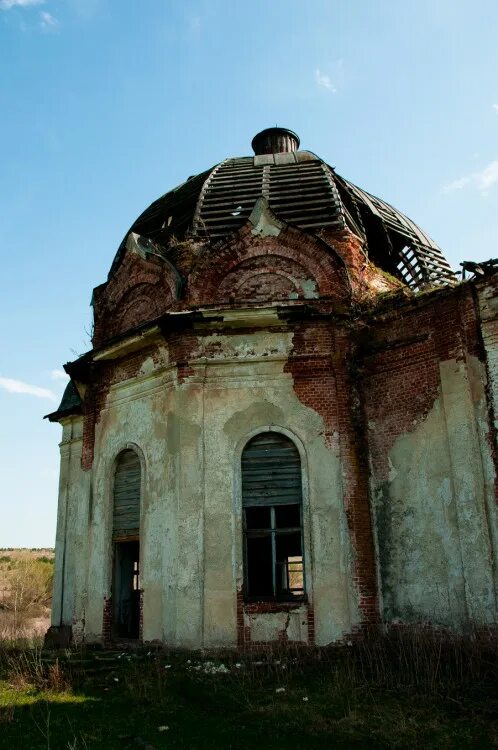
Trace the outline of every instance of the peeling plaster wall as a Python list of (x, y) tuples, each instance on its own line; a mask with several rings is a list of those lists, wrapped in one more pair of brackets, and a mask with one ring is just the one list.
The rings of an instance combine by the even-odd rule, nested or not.
[[(417, 331), (417, 341), (379, 352), (368, 365), (364, 385), (371, 468), (371, 487), (383, 604), (384, 619), (413, 623), (424, 621), (459, 629), (469, 623), (488, 624), (496, 623), (496, 539), (498, 518), (495, 497), (495, 468), (490, 443), (485, 365), (474, 355), (466, 351), (465, 340), (474, 351), (478, 338), (466, 338), (472, 322), (469, 298), (460, 301), (461, 318), (455, 311), (453, 301), (438, 303), (433, 307), (394, 318), (383, 328), (383, 338), (396, 336), (398, 342)], [(446, 318), (451, 321), (453, 330), (441, 332)], [(454, 351), (457, 357), (443, 358), (447, 351)], [(405, 397), (413, 410), (405, 408)]]
[[(498, 603), (498, 521), (497, 517), (498, 509), (498, 477), (495, 472), (498, 455), (498, 278), (496, 275), (477, 285), (477, 296), (479, 308), (482, 339), (486, 357), (485, 367), (487, 372), (482, 376), (487, 388), (488, 404), (482, 407), (477, 415), (480, 439), (483, 446), (483, 456), (487, 458), (482, 462), (488, 478), (487, 507), (495, 565), (494, 571), (495, 587), (495, 598)], [(491, 457), (486, 449), (492, 446)]]
[[(493, 411), (498, 395), (498, 367), (494, 285), (479, 290), (485, 362), (483, 357), (472, 296), (466, 288), (429, 300), (425, 298), (378, 317), (368, 330), (368, 348), (364, 351), (346, 326), (320, 321), (277, 325), (268, 310), (252, 311), (248, 322), (231, 310), (230, 325), (207, 324), (133, 347), (100, 363), (94, 436), (83, 430), (83, 417), (63, 418), (53, 624), (72, 624), (76, 638), (102, 642), (106, 604), (112, 593), (112, 486), (115, 458), (123, 448), (135, 448), (142, 460), (141, 551), (141, 584), (143, 591), (143, 639), (186, 648), (223, 647), (285, 641), (326, 645), (377, 619), (376, 588), (366, 584), (375, 570), (365, 481), (368, 457), (382, 618), (410, 623), (425, 621), (452, 627), (496, 622), (496, 559), (498, 544), (496, 453)], [(279, 429), (296, 441), (302, 460), (307, 602), (297, 606), (243, 602), (240, 454), (246, 441), (260, 430)]]
[[(306, 576), (309, 598), (315, 610), (315, 635), (317, 643), (324, 644), (336, 639), (349, 630), (357, 616), (351, 600), (351, 553), (349, 541), (341, 536), (344, 517), (340, 463), (338, 448), (330, 449), (325, 442), (323, 421), (317, 413), (303, 405), (294, 393), (292, 377), (282, 371), (287, 358), (269, 360), (235, 365), (231, 363), (208, 366), (206, 373), (204, 414), (205, 456), (205, 598), (204, 603), (205, 645), (215, 646), (234, 638), (236, 592), (242, 588), (242, 536), (240, 487), (237, 483), (241, 450), (248, 437), (269, 427), (282, 428), (301, 445), (306, 446), (303, 467), (306, 483), (304, 499)], [(253, 614), (249, 621), (256, 624), (262, 615)]]
[(452, 361), (441, 364), (441, 394), (427, 416), (411, 431), (397, 438), (389, 454), (390, 471), (387, 481), (375, 487), (374, 503), (385, 616), (388, 620), (395, 618), (410, 622), (425, 620), (458, 627), (471, 619), (477, 622), (493, 622), (495, 615), (495, 601), (492, 574), (492, 554), (486, 508), (485, 483), (481, 463), (481, 448), (469, 410), (471, 406), (464, 373), (458, 363)]
[[(71, 581), (88, 580), (86, 597), (79, 585), (68, 591), (68, 607), (74, 615), (85, 607), (85, 640), (101, 641), (105, 600), (111, 596), (111, 531), (112, 479), (116, 454), (125, 447), (135, 447), (142, 457), (144, 470), (141, 515), (141, 586), (143, 590), (143, 639), (187, 648), (236, 646), (238, 641), (238, 604), (243, 581), (240, 482), (240, 455), (244, 444), (255, 431), (280, 428), (295, 440), (302, 451), (304, 486), (304, 532), (308, 602), (290, 612), (245, 614), (245, 624), (252, 642), (275, 639), (308, 642), (308, 609), (314, 608), (314, 636), (317, 644), (324, 645), (350, 632), (359, 621), (357, 598), (352, 581), (353, 556), (343, 505), (339, 442), (326, 441), (324, 422), (317, 412), (301, 403), (294, 391), (292, 375), (283, 371), (292, 347), (293, 333), (262, 331), (201, 336), (194, 345), (187, 378), (178, 379), (176, 366), (169, 364), (168, 356), (147, 358), (136, 377), (127, 378), (109, 387), (95, 430), (95, 456), (92, 469), (80, 472), (83, 482), (74, 482), (70, 504), (79, 510), (73, 513)], [(84, 497), (91, 489), (93, 501), (90, 509)], [(75, 467), (81, 455), (81, 437)]]
[(57, 522), (52, 614), (52, 625), (71, 625), (75, 633), (75, 637), (84, 630), (86, 613), (87, 595), (86, 565), (88, 553), (88, 517), (91, 498), (91, 475), (81, 469), (83, 422), (82, 417), (71, 417), (62, 421), (63, 433), (60, 449), (61, 460), (60, 469), (58, 513)]
[(478, 300), (481, 323), (481, 331), (486, 355), (489, 380), (490, 397), (493, 405), (495, 418), (494, 423), (495, 432), (498, 428), (498, 278), (495, 276), (485, 282), (481, 282), (477, 288)]

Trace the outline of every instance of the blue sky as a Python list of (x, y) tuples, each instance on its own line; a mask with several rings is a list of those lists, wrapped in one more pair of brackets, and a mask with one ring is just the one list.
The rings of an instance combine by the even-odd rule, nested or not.
[(0, 0), (0, 245), (1, 251), (0, 354), (0, 546), (53, 546), (56, 520), (59, 426), (42, 421), (42, 416), (54, 409), (64, 386), (60, 365), (89, 348), (91, 288), (104, 281), (118, 244), (135, 218), (155, 197), (228, 156), (251, 154), (250, 140), (258, 130), (278, 123), (299, 133), (302, 147), (314, 151), (352, 181), (393, 203), (421, 225), (441, 246), (454, 267), (463, 259), (483, 260), (498, 254), (498, 3), (494, 0), (416, 0), (412, 2), (353, 0), (253, 0), (249, 2), (230, 0)]

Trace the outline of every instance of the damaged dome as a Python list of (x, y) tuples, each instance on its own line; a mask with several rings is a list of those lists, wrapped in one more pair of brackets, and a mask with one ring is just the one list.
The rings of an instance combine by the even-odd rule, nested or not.
[[(348, 229), (360, 238), (371, 262), (414, 289), (429, 284), (451, 284), (456, 280), (449, 264), (434, 241), (407, 217), (389, 204), (365, 191), (337, 174), (333, 168), (311, 152), (299, 150), (299, 138), (294, 132), (284, 128), (270, 128), (257, 133), (252, 142), (254, 156), (228, 158), (207, 171), (189, 178), (186, 182), (153, 202), (135, 221), (130, 231), (168, 247), (173, 237), (180, 240), (188, 236), (217, 241), (235, 232), (247, 221), (258, 197), (266, 197), (273, 214), (284, 222), (316, 235)], [(111, 274), (119, 261), (125, 246), (125, 238), (114, 261)]]

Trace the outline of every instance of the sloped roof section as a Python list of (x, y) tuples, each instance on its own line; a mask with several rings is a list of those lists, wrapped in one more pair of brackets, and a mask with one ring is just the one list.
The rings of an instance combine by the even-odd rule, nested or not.
[(400, 277), (407, 285), (415, 288), (432, 283), (436, 284), (455, 283), (455, 276), (438, 245), (410, 219), (386, 202), (374, 196), (336, 174), (335, 180), (342, 197), (344, 206), (349, 206), (351, 213), (364, 228), (364, 234), (372, 261), (381, 267)]
[(159, 245), (167, 245), (173, 236), (182, 240), (191, 229), (196, 208), (202, 188), (212, 169), (210, 169), (200, 174), (190, 177), (188, 180), (156, 200), (138, 217), (122, 241), (109, 272), (109, 278), (113, 275), (125, 249), (128, 235), (132, 232), (152, 240)]
[(61, 417), (81, 413), (81, 409), (82, 403), (75, 385), (71, 379), (66, 387), (60, 403), (56, 411), (45, 416), (51, 421), (58, 421)]
[(193, 228), (195, 234), (204, 234), (210, 238), (216, 239), (230, 233), (241, 226), (247, 221), (256, 200), (261, 196), (267, 198), (272, 211), (285, 222), (313, 231), (326, 226), (344, 228), (345, 224), (339, 195), (330, 169), (322, 162), (315, 158), (309, 159), (307, 152), (297, 152), (292, 162), (285, 163), (270, 163), (268, 158), (249, 157), (226, 160), (212, 171), (205, 183), (198, 202)]

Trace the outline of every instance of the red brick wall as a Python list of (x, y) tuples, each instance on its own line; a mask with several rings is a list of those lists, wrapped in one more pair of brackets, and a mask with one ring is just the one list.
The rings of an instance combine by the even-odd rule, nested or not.
[[(108, 360), (93, 364), (91, 376), (91, 381), (86, 390), (83, 408), (84, 419), (83, 428), (83, 440), (81, 466), (85, 471), (92, 468), (94, 455), (95, 441), (95, 429), (100, 420), (102, 411), (105, 406), (110, 387), (115, 384), (137, 376), (145, 360), (150, 358), (159, 365), (162, 361), (158, 344), (145, 347), (139, 351), (135, 351), (118, 360)], [(173, 346), (174, 354), (176, 351)]]
[(109, 645), (112, 643), (113, 613), (113, 607), (112, 598), (104, 599), (103, 615), (102, 632), (102, 638), (104, 645)]
[(347, 229), (340, 231), (325, 228), (319, 233), (324, 240), (329, 243), (343, 260), (348, 270), (354, 297), (359, 300), (373, 298), (381, 291), (395, 290), (403, 287), (402, 282), (384, 273), (370, 262), (363, 248), (363, 242), (355, 235)]
[(93, 295), (94, 321), (93, 346), (100, 347), (104, 342), (141, 324), (155, 319), (173, 306), (177, 297), (177, 280), (170, 266), (156, 258), (143, 258), (138, 253), (128, 251), (114, 276), (106, 283), (96, 288)]
[(462, 360), (466, 353), (482, 356), (478, 332), (478, 322), (474, 303), (469, 286), (417, 299), (411, 303), (371, 318), (367, 331), (362, 333), (363, 341), (359, 348), (359, 372), (367, 422), (376, 425), (369, 435), (370, 460), (376, 481), (385, 481), (388, 473), (388, 456), (396, 438), (413, 430), (418, 422), (426, 417), (439, 393), (440, 385), (439, 363), (452, 358)]
[(339, 438), (343, 480), (344, 505), (355, 556), (354, 580), (358, 593), (362, 622), (369, 623), (378, 620), (378, 609), (376, 585), (376, 571), (368, 480), (368, 460), (360, 399), (356, 389), (355, 374), (351, 368), (354, 352), (349, 329), (342, 324), (311, 321), (294, 326), (293, 348), (285, 369), (292, 374), (295, 392), (301, 402), (315, 411), (322, 417), (325, 427), (324, 439), (332, 446), (334, 432)]
[[(414, 622), (421, 617), (449, 622), (464, 600), (461, 594), (465, 575), (460, 548), (475, 543), (458, 523), (458, 514), (463, 502), (461, 490), (455, 488), (455, 477), (463, 467), (452, 465), (452, 445), (458, 444), (460, 451), (462, 438), (448, 410), (459, 393), (445, 393), (434, 412), (435, 401), (441, 397), (441, 362), (461, 362), (459, 372), (454, 368), (464, 402), (475, 397), (480, 400), (485, 398), (485, 382), (480, 383), (481, 391), (473, 394), (472, 377), (466, 379), (464, 368), (467, 355), (483, 358), (476, 308), (470, 285), (433, 292), (383, 310), (379, 307), (367, 321), (369, 325), (358, 337), (357, 355), (358, 387), (363, 407), (376, 512), (379, 570), (382, 580), (384, 616)], [(470, 480), (481, 475), (480, 457), (475, 456), (466, 467)], [(395, 442), (418, 429), (417, 439), (399, 442), (394, 454)], [(479, 516), (474, 507), (475, 528), (479, 528)], [(492, 417), (489, 411), (489, 435), (492, 435)], [(475, 417), (469, 408), (466, 418), (470, 421)], [(431, 413), (431, 424), (421, 428)], [(473, 446), (469, 444), (469, 456), (473, 456)], [(444, 540), (453, 540), (445, 546)]]
[[(250, 226), (246, 226), (232, 238), (209, 247), (199, 260), (188, 280), (186, 300), (186, 305), (213, 304), (237, 299), (237, 287), (242, 275), (246, 288), (250, 288), (251, 273), (257, 276), (262, 271), (262, 259), (268, 258), (267, 268), (272, 274), (279, 273), (288, 278), (295, 274), (299, 277), (304, 273), (306, 279), (313, 279), (320, 296), (346, 303), (350, 297), (350, 283), (344, 263), (334, 250), (322, 240), (289, 227), (283, 230), (278, 237), (253, 237)], [(273, 302), (270, 283), (268, 301)], [(276, 288), (277, 299), (281, 298), (280, 289)], [(255, 300), (261, 302), (259, 291)]]

